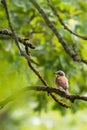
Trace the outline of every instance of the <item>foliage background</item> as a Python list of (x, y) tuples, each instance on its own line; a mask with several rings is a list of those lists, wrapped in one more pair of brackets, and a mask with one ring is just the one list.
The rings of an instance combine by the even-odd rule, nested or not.
[[(56, 129), (67, 130), (86, 130), (87, 128), (87, 102), (77, 101), (72, 105), (71, 109), (66, 109), (61, 106), (53, 101), (50, 96), (47, 95), (47, 93), (33, 91), (27, 92), (23, 94), (17, 95), (18, 90), (22, 89), (24, 87), (28, 86), (41, 84), (40, 80), (37, 77), (31, 70), (28, 66), (25, 60), (20, 55), (14, 43), (14, 40), (10, 39), (8, 36), (0, 35), (0, 101), (6, 98), (11, 94), (15, 93), (16, 97), (15, 101), (10, 103), (0, 110), (0, 130), (29, 130), (27, 129), (38, 130), (40, 129), (45, 130), (58, 130)], [(40, 65), (34, 65), (41, 73), (48, 83), (51, 86), (55, 87), (54, 82), (55, 78), (53, 73), (57, 70), (64, 70), (69, 80), (69, 84), (70, 86), (69, 90), (71, 94), (76, 94), (87, 95), (87, 65), (73, 61), (65, 52), (63, 48), (52, 31), (48, 28), (41, 16), (36, 10), (32, 4), (27, 0), (26, 1), (22, 0), (8, 0), (7, 2), (12, 22), (14, 29), (18, 35), (18, 36), (23, 37), (29, 38), (30, 42), (31, 42), (36, 46), (36, 50), (30, 50), (32, 58)], [(83, 35), (87, 35), (87, 12), (86, 14), (87, 8), (87, 0), (79, 0), (75, 1), (71, 0), (52, 0), (53, 6), (55, 6), (64, 22), (69, 26), (71, 30), (79, 34)], [(65, 30), (60, 24), (48, 5), (46, 0), (36, 0), (39, 4), (44, 10), (51, 21), (58, 29), (60, 33), (67, 42), (69, 47), (73, 46), (80, 55), (86, 59), (87, 55), (87, 41), (81, 39), (71, 34)], [(3, 6), (0, 2), (0, 29), (8, 28), (6, 16), (4, 10)], [(61, 100), (65, 100), (62, 97)], [(22, 49), (24, 47), (21, 45)]]

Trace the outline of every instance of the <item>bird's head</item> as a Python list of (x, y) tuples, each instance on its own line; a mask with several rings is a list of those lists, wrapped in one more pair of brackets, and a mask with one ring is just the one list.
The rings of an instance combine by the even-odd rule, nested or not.
[(63, 71), (59, 70), (60, 71), (56, 71), (54, 74), (57, 76), (65, 76), (65, 73)]

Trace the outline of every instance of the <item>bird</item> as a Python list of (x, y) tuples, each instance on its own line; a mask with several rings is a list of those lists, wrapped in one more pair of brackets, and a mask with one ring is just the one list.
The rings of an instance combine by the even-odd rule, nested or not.
[(69, 94), (68, 90), (69, 84), (68, 85), (68, 80), (65, 75), (65, 74), (62, 70), (58, 70), (60, 71), (57, 71), (54, 73), (56, 77), (55, 82), (55, 86), (56, 84), (57, 89), (59, 89), (63, 91), (67, 94)]

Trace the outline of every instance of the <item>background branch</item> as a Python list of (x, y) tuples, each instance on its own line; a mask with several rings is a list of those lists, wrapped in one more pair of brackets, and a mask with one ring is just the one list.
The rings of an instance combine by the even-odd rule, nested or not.
[(30, 0), (30, 1), (35, 7), (41, 15), (48, 26), (54, 33), (59, 41), (63, 47), (65, 51), (73, 60), (78, 62), (82, 62), (86, 64), (87, 64), (87, 60), (84, 60), (77, 52), (70, 48), (69, 47), (67, 42), (63, 39), (58, 31), (58, 29), (51, 23), (46, 14), (44, 11), (35, 0)]
[(58, 9), (57, 12), (55, 8), (49, 0), (47, 0), (48, 2), (48, 4), (52, 10), (55, 16), (57, 16), (58, 19), (61, 24), (64, 28), (65, 29), (71, 33), (72, 34), (84, 40), (87, 40), (87, 37), (85, 36), (79, 35), (74, 32), (70, 29), (69, 28), (63, 21), (59, 14), (58, 13)]

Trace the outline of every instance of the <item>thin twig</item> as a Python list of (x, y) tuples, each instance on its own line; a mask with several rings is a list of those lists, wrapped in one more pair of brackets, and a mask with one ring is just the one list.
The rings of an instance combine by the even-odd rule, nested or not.
[(31, 69), (38, 77), (42, 82), (44, 85), (48, 86), (46, 81), (44, 79), (39, 72), (40, 71), (38, 71), (34, 68), (29, 60), (27, 61), (29, 66)]
[(62, 106), (66, 108), (70, 108), (71, 107), (67, 104), (61, 101), (57, 98), (56, 97), (54, 94), (50, 93), (51, 97), (58, 103)]
[[(34, 49), (35, 49), (35, 46), (24, 38), (21, 38), (16, 35), (17, 38), (19, 42), (23, 44), (25, 47), (27, 45), (29, 48)], [(6, 29), (0, 29), (0, 34), (6, 35), (12, 37), (10, 38), (14, 38), (12, 32), (10, 30)]]

